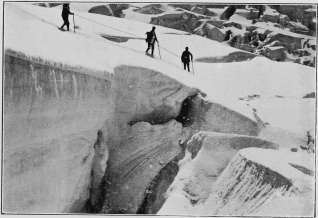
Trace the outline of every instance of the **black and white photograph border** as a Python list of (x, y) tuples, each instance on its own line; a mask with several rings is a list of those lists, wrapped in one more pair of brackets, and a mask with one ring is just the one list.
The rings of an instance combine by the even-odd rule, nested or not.
[(158, 2), (108, 1), (2, 1), (2, 83), (1, 180), (1, 216), (105, 216), (220, 217), (316, 217), (316, 183), (317, 65), (316, 43), (317, 27), (317, 1), (230, 1), (162, 1)]

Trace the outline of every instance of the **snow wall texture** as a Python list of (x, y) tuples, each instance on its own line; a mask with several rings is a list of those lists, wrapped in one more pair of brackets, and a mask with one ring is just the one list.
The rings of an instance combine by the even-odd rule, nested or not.
[[(313, 173), (309, 173), (308, 165), (303, 164), (297, 153), (290, 155), (290, 150), (283, 153), (277, 150), (280, 145), (255, 137), (231, 134), (204, 132), (200, 132), (194, 135), (188, 143), (185, 158), (179, 162), (179, 171), (174, 181), (167, 191), (166, 196), (167, 200), (157, 214), (162, 215), (169, 215), (232, 216), (250, 216), (257, 215), (264, 216), (270, 214), (273, 216), (284, 216), (288, 214), (293, 214), (299, 216), (311, 216), (313, 211), (314, 193), (312, 189), (314, 185)], [(174, 202), (180, 202), (177, 207)]]
[[(3, 207), (5, 212), (34, 213), (56, 213), (81, 212), (88, 203), (97, 210), (100, 203), (105, 206), (96, 212), (115, 212), (136, 213), (142, 205), (148, 188), (160, 171), (181, 152), (179, 141), (191, 137), (192, 132), (202, 130), (257, 135), (258, 131), (257, 123), (218, 104), (207, 102), (197, 96), (201, 92), (195, 88), (190, 88), (159, 72), (141, 67), (119, 66), (114, 69), (115, 75), (111, 76), (106, 72), (95, 72), (76, 66), (67, 66), (7, 50), (5, 54), (4, 93), (4, 202)], [(130, 180), (120, 180), (125, 172), (117, 169), (128, 169), (135, 165), (143, 177), (135, 176)], [(121, 184), (120, 188), (105, 185), (107, 189), (101, 185), (110, 175), (118, 175), (111, 178)], [(171, 121), (181, 116), (193, 118), (193, 123), (184, 128), (183, 120)], [(135, 143), (137, 152), (133, 159), (124, 152)], [(130, 202), (122, 205), (122, 200), (129, 196), (135, 197), (133, 208)], [(164, 129), (157, 125), (172, 128), (167, 141)], [(166, 153), (172, 153), (168, 158), (158, 161), (158, 157)], [(154, 152), (150, 153), (142, 148), (148, 146), (153, 147)], [(125, 190), (121, 188), (132, 184), (132, 188)], [(156, 167), (152, 171), (147, 168), (150, 164)], [(112, 199), (113, 204), (107, 204), (107, 198)], [(126, 140), (131, 136), (135, 141)], [(145, 137), (137, 138), (145, 132)], [(152, 146), (148, 139), (154, 140)], [(139, 183), (142, 179), (146, 183)], [(138, 125), (144, 122), (149, 124)], [(200, 106), (205, 105), (202, 110)]]

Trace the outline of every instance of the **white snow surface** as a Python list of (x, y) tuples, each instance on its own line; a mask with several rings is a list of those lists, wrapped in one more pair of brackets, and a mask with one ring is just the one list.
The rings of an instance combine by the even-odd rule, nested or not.
[[(276, 150), (251, 147), (239, 150), (240, 155), (253, 163), (276, 172), (292, 183), (293, 187), (297, 189), (297, 195), (284, 195), (277, 192), (276, 198), (267, 200), (265, 206), (259, 208), (258, 212), (253, 212), (252, 215), (258, 215), (262, 216), (266, 215), (277, 216), (295, 215), (306, 214), (310, 215), (313, 211), (314, 191), (314, 177), (305, 174), (298, 169), (294, 168), (292, 165), (302, 167), (314, 172), (314, 156), (307, 153), (293, 153), (284, 149)], [(226, 160), (222, 156), (222, 152), (223, 147), (211, 150), (220, 156), (212, 158), (204, 158), (203, 152), (208, 152), (207, 150), (203, 151), (200, 150), (197, 156), (192, 160), (190, 152), (186, 150), (185, 158), (179, 162), (179, 171), (177, 177), (167, 191), (167, 198), (165, 203), (158, 213), (160, 215), (180, 215), (207, 216), (216, 215), (211, 211), (219, 211), (213, 207), (223, 206), (214, 204), (214, 196), (212, 193), (219, 190), (218, 184), (218, 180), (222, 175), (216, 178), (216, 182), (212, 184), (206, 181), (213, 181), (213, 173), (218, 170), (213, 168), (215, 165), (219, 167), (219, 163)], [(243, 207), (244, 199), (236, 199), (238, 202), (229, 202), (225, 198), (223, 202), (228, 202), (228, 207), (235, 206), (238, 208)], [(234, 184), (243, 189), (248, 187), (244, 187), (244, 178), (238, 179), (233, 175)], [(252, 184), (252, 189), (256, 190), (261, 187), (262, 182), (256, 181)], [(196, 196), (197, 191), (201, 189), (202, 196)], [(190, 199), (196, 200), (197, 203), (192, 204)], [(235, 165), (228, 164), (227, 169)], [(231, 185), (230, 181), (224, 181), (229, 183), (224, 186)], [(235, 195), (235, 193), (227, 193), (230, 195)], [(226, 151), (229, 154), (234, 151)], [(252, 178), (252, 174), (246, 176)], [(273, 184), (275, 183), (275, 178), (273, 177)], [(226, 173), (226, 168), (222, 173)], [(247, 216), (252, 214), (243, 214)], [(270, 181), (262, 181), (266, 183)]]
[(280, 151), (269, 149), (251, 148), (247, 148), (239, 151), (241, 155), (255, 163), (261, 164), (263, 166), (271, 169), (271, 170), (276, 172), (288, 179), (292, 181), (295, 186), (302, 192), (304, 187), (314, 187), (314, 182), (313, 177), (306, 175), (297, 169), (291, 166), (290, 164), (299, 165), (297, 166), (302, 166), (314, 172), (314, 156), (307, 153), (299, 153), (291, 152), (287, 150), (280, 150)]
[[(273, 128), (277, 128), (302, 135), (308, 130), (314, 128), (315, 99), (302, 99), (303, 96), (315, 90), (315, 69), (298, 64), (283, 62), (274, 62), (263, 57), (257, 57), (248, 61), (225, 63), (208, 63), (196, 62), (195, 59), (227, 56), (234, 52), (244, 52), (196, 35), (190, 35), (184, 32), (157, 26), (156, 31), (159, 42), (161, 59), (159, 58), (158, 47), (156, 46), (154, 59), (144, 55), (147, 45), (145, 41), (145, 32), (150, 31), (153, 25), (130, 20), (82, 12), (79, 10), (80, 6), (73, 7), (79, 11), (75, 13), (75, 24), (79, 27), (74, 34), (72, 16), (70, 16), (70, 32), (63, 32), (57, 29), (63, 24), (60, 7), (50, 8), (45, 8), (23, 3), (6, 3), (4, 13), (4, 48), (23, 53), (28, 56), (35, 57), (70, 65), (91, 69), (90, 74), (100, 78), (106, 78), (106, 74), (113, 74), (115, 67), (123, 65), (136, 66), (158, 71), (190, 87), (197, 87), (207, 94), (206, 100), (219, 103), (248, 117), (255, 120), (254, 111), (263, 122), (267, 122)], [(194, 57), (194, 75), (183, 70), (180, 56), (187, 45)], [(127, 42), (118, 43), (105, 39), (101, 35), (130, 38)], [(239, 100), (245, 96), (259, 94), (260, 98), (248, 101)]]
[[(196, 87), (207, 94), (206, 100), (219, 103), (256, 121), (255, 114), (265, 123), (270, 131), (262, 136), (287, 147), (294, 142), (291, 137), (301, 137), (306, 135), (306, 131), (314, 129), (315, 125), (315, 99), (303, 99), (303, 96), (316, 90), (315, 68), (287, 62), (275, 62), (263, 57), (257, 57), (248, 61), (225, 63), (208, 63), (196, 62), (195, 59), (226, 56), (234, 52), (242, 51), (225, 46), (220, 43), (195, 35), (189, 35), (184, 32), (157, 26), (156, 32), (161, 46), (161, 60), (156, 46), (154, 59), (144, 55), (147, 45), (144, 40), (146, 32), (150, 30), (153, 25), (131, 20), (87, 13), (81, 6), (74, 7), (76, 24), (79, 27), (74, 34), (72, 19), (70, 15), (70, 32), (63, 32), (57, 29), (63, 24), (60, 7), (52, 8), (45, 8), (23, 3), (5, 3), (4, 18), (4, 49), (9, 49), (23, 53), (30, 57), (39, 57), (43, 59), (68, 65), (82, 67), (90, 69), (89, 73), (96, 77), (109, 79), (108, 74), (114, 74), (114, 69), (119, 66), (126, 65), (155, 70), (172, 78), (190, 87)], [(285, 164), (292, 163), (301, 166), (305, 165), (312, 170), (312, 155), (304, 159), (304, 153), (294, 154), (286, 151), (267, 151), (263, 153), (256, 150), (241, 151), (251, 159), (274, 170), (295, 181), (300, 188), (308, 188), (304, 184), (312, 184), (312, 179), (306, 176), (302, 178), (297, 170)], [(186, 210), (192, 207), (191, 203), (179, 192), (167, 200), (166, 204), (174, 205), (169, 216), (174, 213), (191, 214)], [(188, 46), (194, 57), (194, 74), (184, 71), (180, 57), (186, 46)], [(185, 178), (191, 169), (187, 165), (192, 160), (189, 153), (179, 164), (183, 169)], [(131, 38), (126, 42), (118, 43), (105, 39), (101, 35)], [(274, 157), (275, 161), (268, 161), (268, 156)], [(245, 98), (253, 95), (260, 95), (256, 98)], [(278, 204), (283, 205), (283, 201)], [(273, 208), (278, 208), (274, 204)]]

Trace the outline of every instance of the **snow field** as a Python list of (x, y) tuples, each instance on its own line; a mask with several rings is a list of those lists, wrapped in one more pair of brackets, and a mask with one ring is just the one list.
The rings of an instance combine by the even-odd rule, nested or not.
[[(111, 118), (113, 123), (121, 119), (125, 123), (127, 118), (134, 118), (136, 122), (143, 121), (150, 110), (162, 105), (171, 106), (174, 117), (183, 100), (191, 94), (196, 94), (198, 89), (206, 94), (205, 100), (222, 105), (266, 126), (260, 136), (281, 145), (280, 149), (286, 148), (290, 157), (296, 165), (305, 165), (311, 169), (312, 157), (307, 158), (311, 165), (302, 163), (304, 156), (300, 151), (298, 156), (290, 155), (289, 148), (296, 146), (301, 137), (305, 137), (306, 131), (314, 129), (315, 99), (302, 99), (304, 95), (315, 91), (315, 69), (297, 64), (274, 62), (262, 57), (235, 63), (206, 63), (194, 61), (194, 74), (184, 72), (180, 57), (182, 52), (187, 45), (196, 59), (200, 58), (223, 57), (241, 51), (201, 37), (158, 26), (156, 30), (160, 44), (161, 60), (155, 47), (155, 59), (144, 55), (147, 45), (144, 40), (145, 34), (153, 25), (136, 22), (131, 20), (85, 13), (86, 8), (74, 7), (76, 24), (79, 28), (73, 33), (72, 15), (70, 18), (70, 33), (57, 30), (62, 24), (61, 8), (43, 8), (27, 4), (6, 3), (4, 16), (5, 20), (4, 31), (5, 49), (26, 55), (27, 65), (13, 63), (13, 69), (19, 73), (15, 81), (13, 75), (4, 77), (6, 81), (14, 81), (25, 85), (25, 90), (15, 90), (13, 86), (8, 85), (7, 95), (18, 92), (17, 96), (13, 95), (5, 103), (10, 103), (5, 110), (5, 149), (8, 160), (13, 162), (5, 173), (11, 172), (18, 161), (24, 175), (5, 181), (6, 194), (10, 199), (5, 207), (9, 210), (28, 212), (77, 211), (81, 205), (68, 205), (80, 198), (82, 204), (89, 196), (88, 190), (94, 151), (92, 147), (98, 130), (107, 119)], [(204, 153), (205, 149), (201, 149), (196, 159), (192, 160), (190, 152), (180, 163), (180, 173), (171, 187), (171, 194), (164, 206), (164, 212), (170, 215), (176, 214), (197, 215), (200, 210), (192, 211), (192, 204), (187, 198), (200, 203), (208, 198), (206, 192), (237, 152), (238, 149), (221, 141), (217, 150), (210, 149), (210, 155)], [(67, 83), (60, 82), (59, 72), (46, 71), (42, 69), (31, 70), (29, 65), (33, 58), (39, 58), (61, 64), (60, 75), (69, 73)], [(124, 109), (114, 116), (112, 106), (109, 101), (113, 93), (107, 93), (108, 85), (96, 86), (98, 79), (113, 85), (126, 84), (116, 97), (122, 94), (127, 96), (117, 99), (119, 109)], [(43, 157), (43, 153), (37, 153), (35, 160), (27, 163), (13, 156), (34, 155), (32, 148), (47, 147), (53, 144), (59, 152), (53, 154), (61, 157), (57, 160)], [(204, 184), (194, 188), (201, 197), (187, 195), (182, 188), (186, 180), (191, 182), (193, 173), (203, 173), (197, 178), (193, 177), (199, 183), (201, 178)], [(70, 159), (63, 155), (67, 146), (71, 150), (82, 136), (84, 152), (70, 152)], [(251, 147), (260, 142), (275, 144), (256, 138), (252, 139), (246, 136), (237, 136), (234, 144), (239, 145), (243, 142), (252, 141)], [(59, 172), (58, 162), (71, 167), (57, 175), (65, 179), (60, 183), (56, 180), (48, 181), (50, 175)], [(86, 69), (85, 73), (64, 72), (63, 65)], [(23, 196), (30, 196), (37, 186), (41, 186), (34, 194), (36, 200), (23, 199), (23, 204), (12, 207)], [(104, 39), (102, 35), (114, 37), (127, 37), (129, 41), (119, 43)], [(30, 180), (25, 190), (15, 188), (21, 180)], [(45, 91), (34, 93), (25, 91), (37, 88), (36, 82)], [(58, 196), (58, 190), (69, 190), (69, 196)], [(301, 174), (293, 169), (293, 179), (298, 179)], [(70, 178), (73, 185), (79, 181), (79, 186), (65, 186)], [(274, 153), (268, 151), (268, 156), (282, 158)], [(38, 174), (47, 176), (42, 180), (35, 179)], [(74, 170), (84, 174), (69, 175)], [(177, 199), (180, 203), (178, 207), (172, 206)], [(56, 93), (65, 95), (57, 100)], [(286, 166), (279, 172), (292, 169)], [(181, 88), (175, 93), (176, 83)], [(131, 76), (125, 81), (125, 73)], [(274, 170), (278, 166), (268, 165)], [(253, 162), (263, 161), (261, 157)], [(123, 79), (114, 83), (115, 78)], [(80, 168), (77, 163), (83, 163)], [(56, 84), (49, 82), (54, 81), (54, 75)], [(212, 173), (210, 166), (214, 166)], [(248, 97), (256, 95), (260, 97)], [(71, 138), (65, 139), (66, 135)], [(48, 184), (49, 188), (43, 185)]]

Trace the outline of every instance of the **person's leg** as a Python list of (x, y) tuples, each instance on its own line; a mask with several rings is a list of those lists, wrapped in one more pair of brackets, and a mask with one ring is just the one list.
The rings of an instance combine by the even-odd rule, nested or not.
[(64, 17), (63, 18), (63, 22), (64, 22), (62, 26), (61, 27), (62, 30), (65, 25), (66, 25), (66, 21)]
[(69, 28), (70, 22), (69, 24), (68, 18), (65, 23), (66, 23), (67, 29), (69, 32)]
[(152, 45), (152, 51), (151, 55), (153, 56), (154, 50), (154, 42)]
[(187, 62), (188, 72), (190, 72), (189, 66), (189, 62)]
[(148, 42), (148, 47), (146, 51), (148, 54), (149, 48), (150, 50), (151, 43)]
[(67, 26), (69, 24), (68, 19), (68, 17), (63, 16), (65, 17), (63, 17), (62, 15), (63, 22), (64, 22), (61, 28), (62, 28), (66, 25)]
[(183, 62), (184, 66), (184, 70), (186, 70), (186, 62)]

